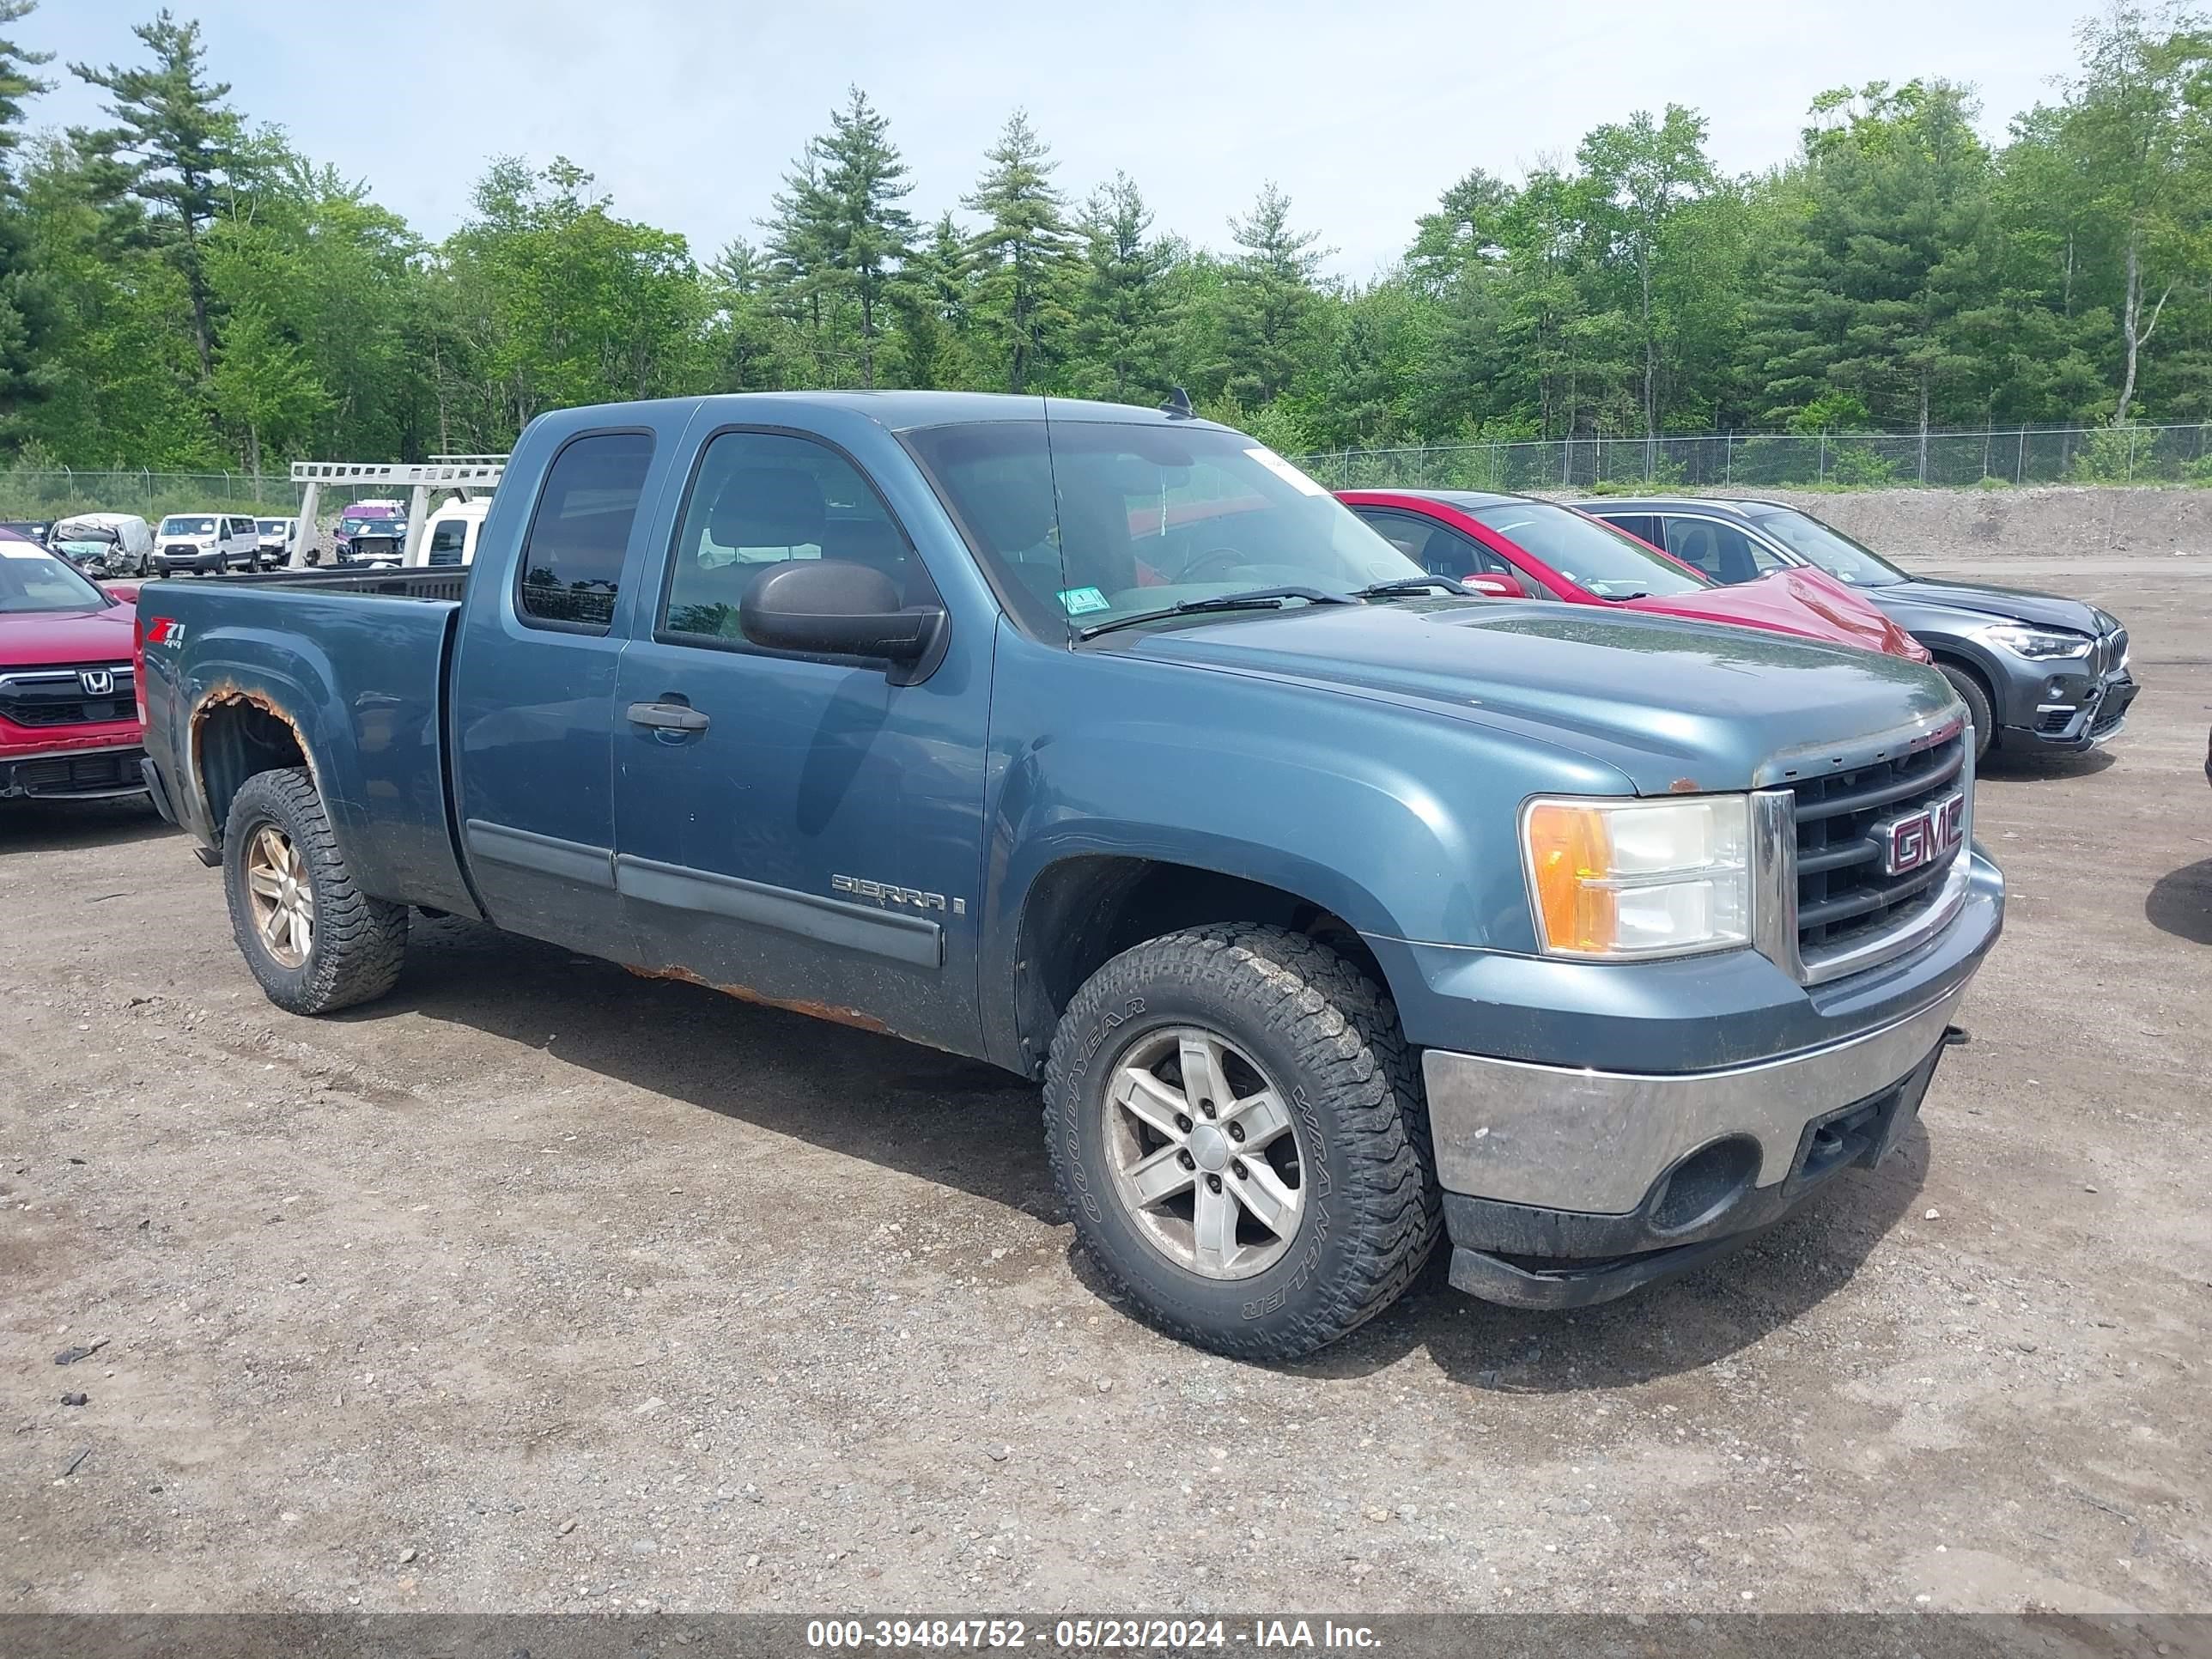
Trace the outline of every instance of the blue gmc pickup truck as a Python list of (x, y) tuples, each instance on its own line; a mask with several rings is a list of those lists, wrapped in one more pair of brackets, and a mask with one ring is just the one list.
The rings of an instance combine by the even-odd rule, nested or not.
[(540, 417), (523, 434), (466, 571), (302, 573), (149, 586), (138, 608), (151, 791), (224, 876), (236, 942), (272, 1001), (309, 1015), (376, 998), (400, 975), (411, 907), (468, 917), (640, 968), (984, 1059), (1042, 1083), (1049, 1158), (1078, 1234), (1112, 1279), (1162, 1328), (1229, 1355), (1280, 1359), (1334, 1341), (1389, 1304), (1446, 1234), (1455, 1285), (1510, 1305), (1596, 1302), (1710, 1259), (1850, 1166), (1877, 1162), (1908, 1130), (2002, 913), (2002, 877), (1972, 842), (1972, 759), (1960, 705), (1940, 675), (1907, 661), (1721, 627), (1471, 597), (1410, 562), (1280, 456), (1187, 411), (951, 393), (741, 395), (571, 410)]

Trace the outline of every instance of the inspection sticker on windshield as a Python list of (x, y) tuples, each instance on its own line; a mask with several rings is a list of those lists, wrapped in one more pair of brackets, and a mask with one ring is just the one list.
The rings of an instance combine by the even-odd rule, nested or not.
[(1245, 453), (1275, 473), (1303, 493), (1311, 495), (1327, 495), (1328, 490), (1283, 458), (1268, 448), (1255, 446), (1246, 449)]
[(1097, 586), (1084, 586), (1059, 592), (1057, 596), (1066, 612), (1071, 616), (1077, 616), (1110, 609), (1110, 603)]

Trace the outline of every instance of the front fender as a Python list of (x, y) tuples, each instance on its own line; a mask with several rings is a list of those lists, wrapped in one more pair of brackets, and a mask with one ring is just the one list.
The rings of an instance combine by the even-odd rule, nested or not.
[(1517, 844), (1518, 804), (1530, 793), (1632, 794), (1629, 779), (1588, 758), (1493, 727), (1429, 715), (1389, 703), (1208, 668), (1008, 641), (999, 653), (982, 927), (986, 1016), (1013, 1006), (1024, 908), (1043, 872), (1066, 860), (1104, 854), (1155, 860), (1263, 884), (1297, 896), (1372, 937), (1525, 951), (1535, 946)]

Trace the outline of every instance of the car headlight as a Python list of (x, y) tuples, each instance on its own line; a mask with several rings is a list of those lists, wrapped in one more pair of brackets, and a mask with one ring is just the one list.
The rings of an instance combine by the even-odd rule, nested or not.
[(2051, 660), (2087, 657), (2094, 644), (2093, 638), (2074, 632), (2019, 625), (1993, 627), (1984, 630), (1981, 637), (2010, 652), (2029, 660)]
[(1607, 959), (1690, 954), (1748, 943), (1752, 920), (1748, 799), (1738, 793), (1660, 801), (1537, 799), (1525, 805), (1522, 819), (1523, 851), (1540, 948), (1548, 955)]

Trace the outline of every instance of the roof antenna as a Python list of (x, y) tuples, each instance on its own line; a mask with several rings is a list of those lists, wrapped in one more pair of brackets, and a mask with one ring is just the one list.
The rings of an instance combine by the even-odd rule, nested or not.
[(1195, 412), (1187, 391), (1179, 386), (1172, 388), (1169, 396), (1158, 408), (1172, 419), (1194, 418)]

